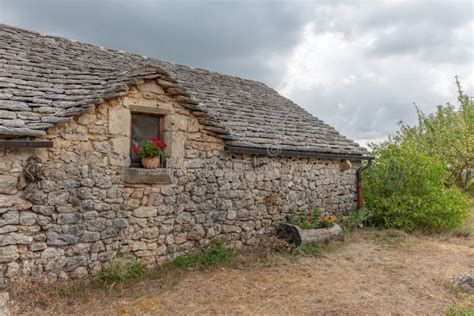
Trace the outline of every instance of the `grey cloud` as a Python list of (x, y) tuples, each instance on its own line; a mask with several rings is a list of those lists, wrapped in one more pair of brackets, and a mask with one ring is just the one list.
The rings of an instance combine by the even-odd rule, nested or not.
[(372, 49), (371, 53), (382, 56), (417, 54), (425, 61), (455, 63), (464, 61), (469, 58), (469, 52), (464, 48), (468, 45), (473, 48), (474, 40), (472, 34), (465, 37), (458, 36), (455, 32), (473, 21), (473, 4), (469, 2), (419, 2), (406, 2), (381, 6), (363, 18), (359, 26), (368, 30), (373, 29), (377, 37)]
[[(274, 87), (278, 87), (285, 72), (285, 63), (301, 40), (301, 31), (308, 22), (312, 22), (316, 33), (331, 32), (342, 34), (350, 41), (370, 33), (375, 39), (373, 45), (365, 51), (365, 55), (354, 57), (353, 63), (371, 63), (377, 73), (385, 71), (387, 82), (381, 84), (360, 78), (352, 85), (336, 84), (329, 88), (315, 87), (309, 91), (298, 91), (291, 96), (295, 101), (351, 138), (373, 138), (387, 135), (395, 130), (398, 121), (414, 122), (415, 114), (412, 103), (433, 105), (450, 100), (441, 100), (424, 81), (430, 75), (425, 72), (440, 65), (451, 64), (472, 69), (473, 36), (460, 36), (456, 31), (473, 22), (472, 4), (468, 2), (425, 2), (421, 1), (378, 3), (335, 1), (302, 2), (204, 1), (128, 1), (0, 0), (0, 21), (12, 25), (162, 59), (263, 81)], [(387, 64), (387, 60), (399, 56), (416, 59), (422, 66), (405, 69), (403, 64)], [(460, 68), (450, 68), (445, 74), (449, 81), (458, 73), (452, 72)], [(269, 65), (268, 60), (276, 56), (280, 64)], [(401, 70), (392, 74), (391, 66)], [(343, 110), (336, 107), (340, 103), (344, 105)]]
[(346, 85), (331, 89), (323, 88), (315, 88), (310, 91), (304, 92), (299, 92), (292, 97), (298, 103), (305, 106), (312, 114), (324, 119), (325, 122), (333, 126), (337, 126), (339, 131), (344, 135), (349, 135), (356, 139), (369, 139), (387, 135), (393, 132), (395, 126), (401, 121), (408, 123), (414, 123), (415, 117), (415, 109), (413, 105), (413, 100), (406, 98), (404, 94), (388, 85), (374, 85), (373, 83), (362, 80), (353, 85)]
[(375, 3), (369, 6), (366, 14), (361, 15), (359, 27), (377, 28), (384, 27), (388, 25), (403, 26), (408, 25), (415, 26), (418, 24), (428, 22), (434, 25), (443, 25), (447, 28), (452, 28), (470, 21), (472, 21), (472, 14), (473, 4), (468, 1), (399, 1), (401, 2), (381, 3)]
[(285, 54), (298, 40), (297, 34), (304, 22), (298, 8), (279, 3), (267, 3), (257, 4), (250, 2), (191, 2), (179, 3), (175, 2), (113, 1), (59, 1), (55, 0), (37, 1), (11, 1), (1, 0), (2, 13), (0, 18), (8, 23), (27, 28), (98, 44), (163, 59), (169, 61), (216, 70), (246, 77), (263, 78), (268, 70), (261, 64), (269, 53)]
[[(334, 32), (343, 34), (349, 38), (355, 39), (362, 34), (372, 34), (376, 37), (372, 48), (366, 52), (370, 55), (381, 57), (397, 55), (404, 55), (417, 54), (426, 61), (441, 62), (461, 62), (470, 57), (469, 51), (465, 49), (466, 46), (473, 47), (474, 43), (473, 33), (464, 37), (457, 36), (456, 31), (473, 22), (474, 3), (467, 1), (431, 1), (382, 2), (371, 3), (368, 5), (362, 1), (350, 3), (346, 2), (322, 5), (315, 8), (317, 17), (314, 21), (314, 28), (316, 32)], [(439, 54), (437, 50), (442, 50), (444, 54)]]

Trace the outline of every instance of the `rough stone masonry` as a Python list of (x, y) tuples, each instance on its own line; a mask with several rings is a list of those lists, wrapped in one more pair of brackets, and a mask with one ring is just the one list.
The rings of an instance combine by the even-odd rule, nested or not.
[[(155, 81), (147, 81), (130, 90), (125, 96), (109, 100), (81, 115), (69, 123), (50, 128), (42, 140), (53, 140), (53, 148), (27, 149), (0, 149), (0, 287), (5, 287), (10, 281), (48, 282), (84, 277), (97, 274), (120, 253), (131, 253), (150, 265), (155, 265), (187, 252), (206, 246), (214, 239), (219, 238), (234, 246), (254, 243), (263, 235), (273, 232), (277, 224), (285, 220), (286, 214), (307, 212), (314, 206), (328, 212), (344, 212), (354, 206), (355, 172), (359, 164), (355, 160), (350, 169), (341, 171), (340, 161), (305, 158), (260, 157), (248, 154), (233, 154), (225, 151), (223, 140), (207, 132), (190, 111), (165, 94)], [(169, 178), (169, 183), (153, 184), (130, 183), (130, 152), (129, 125), (131, 110), (137, 106), (166, 111), (165, 140), (170, 144), (167, 169), (156, 171)], [(39, 181), (24, 176), (31, 156), (37, 157), (42, 170)]]

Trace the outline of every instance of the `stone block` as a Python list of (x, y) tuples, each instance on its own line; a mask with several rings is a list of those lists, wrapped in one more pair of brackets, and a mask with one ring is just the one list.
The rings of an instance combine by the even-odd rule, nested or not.
[(86, 268), (84, 267), (79, 267), (73, 271), (72, 276), (75, 278), (79, 279), (84, 278), (88, 276), (88, 272)]
[(128, 137), (115, 137), (111, 139), (112, 141), (112, 148), (113, 152), (124, 157), (129, 156), (130, 150), (130, 138)]
[(0, 227), (0, 235), (6, 234), (12, 232), (16, 231), (18, 230), (16, 226), (10, 225), (6, 225), (8, 226)]
[(141, 92), (149, 92), (160, 95), (164, 94), (164, 89), (157, 84), (152, 82), (148, 82), (146, 83), (137, 87)]
[(0, 110), (0, 119), (16, 119), (17, 116), (15, 112), (4, 110)]
[(11, 245), (10, 246), (4, 247), (0, 247), (0, 263), (3, 263), (12, 262), (19, 258), (19, 256), (17, 246)]
[(62, 213), (58, 215), (57, 223), (61, 225), (66, 224), (75, 224), (79, 223), (82, 218), (81, 214), (79, 213)]
[(68, 204), (69, 198), (69, 193), (65, 191), (56, 191), (48, 194), (48, 204), (52, 206), (63, 205), (64, 205)]
[(79, 242), (82, 242), (87, 243), (96, 241), (100, 240), (101, 234), (98, 232), (93, 232), (85, 231), (82, 235), (79, 240)]
[(152, 217), (157, 216), (157, 207), (143, 206), (141, 206), (133, 211), (132, 213), (134, 217), (143, 218)]
[(88, 256), (75, 256), (67, 259), (65, 266), (65, 270), (67, 271), (71, 271), (76, 269), (78, 267), (87, 265), (89, 262), (90, 261)]
[(47, 238), (47, 244), (53, 246), (61, 246), (74, 244), (78, 242), (78, 237), (68, 234), (60, 234), (53, 232), (49, 232), (46, 234)]
[(109, 108), (109, 134), (130, 137), (131, 131), (130, 132), (131, 120), (131, 114), (129, 110), (124, 108)]
[(122, 179), (125, 183), (134, 184), (171, 184), (172, 182), (170, 172), (172, 172), (168, 169), (162, 169), (160, 168), (156, 169), (134, 168), (124, 168), (122, 172)]
[(77, 119), (77, 123), (83, 125), (87, 126), (88, 125), (92, 123), (96, 120), (96, 116), (94, 114), (88, 113), (86, 113), (82, 115)]
[(47, 216), (49, 216), (54, 212), (55, 208), (54, 206), (33, 206), (32, 209), (33, 212), (41, 214)]
[(129, 225), (128, 221), (124, 218), (117, 218), (112, 220), (112, 226), (115, 228), (127, 228)]
[(13, 278), (17, 276), (20, 270), (20, 266), (18, 263), (14, 262), (11, 262), (7, 264), (7, 272), (5, 275), (10, 278)]
[(115, 257), (116, 256), (116, 252), (114, 251), (105, 251), (107, 252), (103, 252), (99, 253), (98, 257), (99, 261), (105, 262), (103, 261), (109, 261)]
[(19, 224), (19, 213), (16, 211), (8, 211), (4, 213), (3, 213), (0, 218), (0, 227), (8, 225), (12, 225)]
[(17, 185), (18, 181), (18, 177), (9, 175), (0, 175), (0, 194), (14, 194), (18, 192)]
[(145, 242), (141, 241), (137, 241), (132, 244), (132, 249), (133, 251), (146, 250), (147, 248), (147, 246)]
[[(111, 156), (112, 157), (108, 157), (109, 159), (109, 164), (112, 166), (123, 167), (129, 167), (131, 162), (129, 157), (116, 158)], [(125, 183), (125, 178), (124, 181)]]
[(29, 250), (34, 252), (43, 250), (47, 248), (47, 247), (46, 243), (42, 242), (38, 242), (40, 243), (34, 243), (30, 245), (29, 246)]
[(155, 254), (158, 256), (162, 256), (166, 254), (167, 250), (167, 249), (166, 245), (162, 245), (156, 248), (158, 249), (155, 250)]
[(237, 214), (235, 210), (231, 209), (229, 211), (228, 209), (227, 215), (227, 219), (232, 220), (236, 218), (237, 216)]
[(48, 259), (57, 258), (63, 255), (64, 251), (60, 249), (54, 248), (47, 248), (42, 252), (41, 257), (43, 259)]
[(36, 222), (37, 215), (35, 213), (29, 212), (21, 212), (20, 215), (20, 224), (23, 225), (30, 226), (35, 224)]

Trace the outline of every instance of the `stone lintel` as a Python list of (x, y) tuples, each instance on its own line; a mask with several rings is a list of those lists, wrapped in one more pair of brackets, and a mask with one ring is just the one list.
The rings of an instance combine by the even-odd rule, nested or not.
[(171, 177), (171, 170), (164, 168), (153, 169), (137, 168), (133, 168), (124, 168), (122, 172), (122, 181), (129, 184), (172, 184)]
[(155, 108), (146, 106), (136, 105), (130, 105), (129, 108), (131, 112), (136, 113), (145, 113), (159, 115), (167, 115), (171, 113), (171, 111), (169, 110), (159, 108)]

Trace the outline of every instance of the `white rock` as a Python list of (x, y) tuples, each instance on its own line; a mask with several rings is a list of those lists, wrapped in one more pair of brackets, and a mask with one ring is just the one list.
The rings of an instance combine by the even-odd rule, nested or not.
[(133, 211), (133, 216), (140, 218), (153, 217), (157, 215), (157, 209), (156, 207), (142, 206)]

